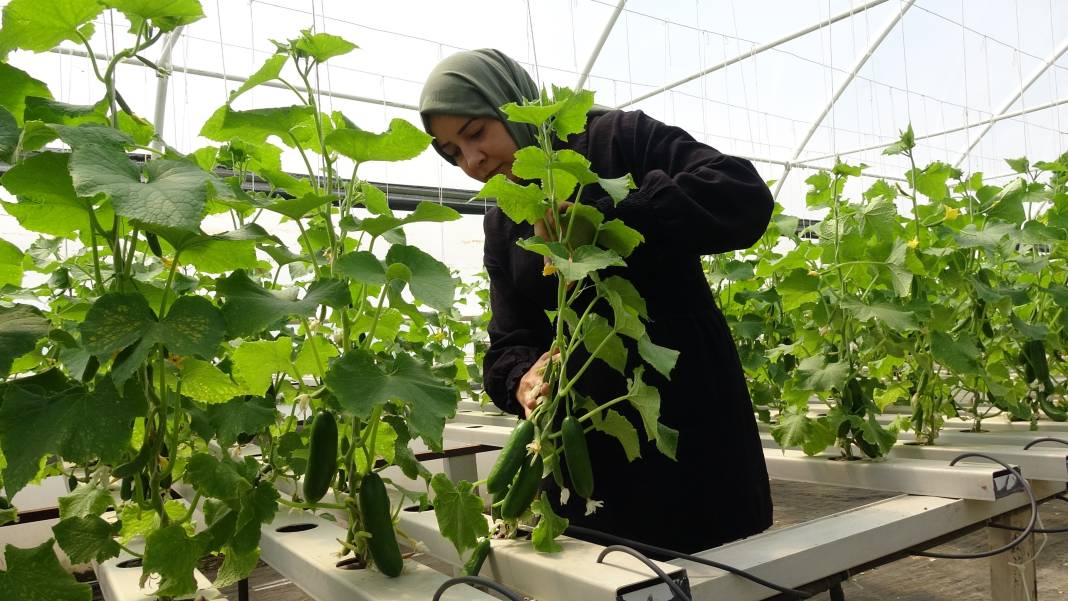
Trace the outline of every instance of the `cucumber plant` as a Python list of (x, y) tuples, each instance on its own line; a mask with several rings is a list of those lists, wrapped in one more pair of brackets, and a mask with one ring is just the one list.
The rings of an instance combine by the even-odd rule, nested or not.
[[(308, 32), (276, 45), (277, 51), (204, 125), (201, 134), (220, 143), (184, 155), (166, 144), (147, 121), (133, 113), (116, 82), (116, 68), (125, 58), (153, 64), (145, 54), (162, 36), (203, 16), (197, 0), (145, 4), (105, 0), (13, 0), (4, 7), (0, 47), (0, 159), (10, 164), (0, 183), (15, 198), (2, 206), (26, 230), (41, 235), (26, 251), (0, 240), (0, 446), (5, 494), (12, 496), (29, 483), (56, 473), (70, 477), (72, 493), (61, 499), (55, 541), (77, 562), (109, 559), (124, 551), (142, 560), (143, 577), (158, 576), (157, 595), (164, 600), (196, 591), (193, 569), (205, 554), (225, 556), (215, 584), (222, 587), (246, 576), (257, 565), (260, 525), (271, 521), (279, 504), (347, 511), (349, 530), (342, 549), (395, 576), (397, 560), (381, 543), (393, 532), (393, 513), (382, 491), (361, 498), (362, 482), (394, 487), (377, 475), (385, 465), (400, 464), (409, 476), (430, 479), (408, 446), (414, 437), (439, 450), (444, 422), (454, 413), (459, 394), (448, 383), (454, 375), (401, 346), (397, 336), (418, 342), (426, 311), (450, 311), (456, 283), (447, 267), (405, 240), (402, 226), (419, 221), (442, 222), (458, 218), (456, 211), (426, 202), (404, 217), (392, 214), (383, 192), (356, 176), (360, 164), (410, 159), (426, 149), (430, 138), (406, 121), (394, 120), (383, 134), (362, 130), (340, 113), (323, 113), (311, 78), (317, 66), (356, 47), (339, 37)], [(102, 98), (88, 107), (57, 102), (44, 84), (6, 61), (12, 49), (45, 52), (66, 39), (85, 45)], [(36, 588), (56, 599), (89, 599), (89, 589), (61, 573), (50, 542), (35, 549), (7, 548), (8, 571), (0, 573), (0, 592)], [(104, 62), (92, 53), (93, 22), (105, 10), (119, 12), (130, 22), (129, 45)], [(237, 110), (231, 105), (251, 88), (276, 79), (288, 87), (299, 101), (289, 107)], [(306, 179), (284, 173), (277, 141), (300, 156), (308, 171)], [(294, 224), (301, 234), (295, 247), (274, 233), (272, 221)], [(254, 439), (263, 447), (263, 459), (240, 458), (236, 449)], [(298, 408), (318, 415), (315, 426), (300, 427)], [(192, 491), (185, 503), (170, 498), (171, 485)], [(48, 280), (23, 286), (25, 271), (45, 275)], [(269, 185), (267, 192), (245, 189), (252, 176)], [(17, 510), (4, 506), (0, 518), (17, 520)], [(277, 492), (284, 482), (293, 500)], [(344, 494), (328, 498), (330, 485)], [(303, 475), (307, 489), (293, 483)]]
[[(882, 455), (897, 430), (913, 429), (921, 443), (934, 444), (947, 416), (972, 419), (973, 430), (981, 430), (982, 420), (1001, 414), (1037, 425), (1040, 415), (1057, 421), (1066, 418), (1063, 351), (1066, 347), (1066, 267), (1068, 154), (1052, 162), (1006, 161), (1020, 176), (1004, 186), (991, 185), (978, 173), (969, 175), (937, 161), (919, 169), (914, 159), (915, 137), (910, 126), (884, 153), (904, 156), (911, 165), (900, 185), (877, 179), (856, 203), (842, 199), (843, 181), (860, 174), (860, 168), (842, 164), (808, 178), (807, 206), (827, 209), (823, 221), (804, 230), (778, 206), (763, 240), (747, 253), (709, 259), (707, 273), (734, 332), (760, 418), (775, 422), (773, 433), (783, 446), (798, 446), (813, 455), (838, 441), (845, 456), (852, 441), (867, 455)], [(910, 413), (881, 428), (873, 416), (893, 405), (907, 405)], [(808, 402), (814, 395), (833, 404), (827, 415), (810, 417)]]
[[(644, 367), (628, 368), (628, 354), (635, 348), (645, 363), (667, 376), (674, 367), (678, 352), (656, 345), (646, 333), (644, 321), (647, 317), (645, 302), (632, 284), (618, 275), (604, 275), (604, 268), (625, 266), (625, 259), (643, 239), (640, 233), (616, 219), (607, 220), (595, 207), (571, 200), (581, 199), (586, 186), (597, 185), (618, 204), (635, 185), (629, 175), (609, 180), (594, 174), (588, 159), (569, 149), (554, 149), (554, 142), (584, 131), (593, 93), (554, 87), (552, 97), (545, 93), (525, 105), (509, 104), (501, 108), (511, 121), (534, 127), (538, 144), (517, 150), (512, 172), (527, 183), (519, 184), (499, 174), (488, 181), (475, 198), (494, 198), (505, 215), (516, 223), (546, 220), (548, 239), (537, 236), (518, 241), (519, 246), (544, 258), (544, 275), (556, 279), (556, 305), (550, 313), (554, 335), (549, 353), (556, 356), (543, 376), (551, 391), (513, 433), (485, 483), (495, 498), (493, 514), (501, 516), (504, 534), (514, 534), (521, 519), (532, 515), (538, 518), (531, 541), (540, 552), (558, 550), (554, 540), (566, 527), (568, 521), (556, 515), (539, 487), (547, 473), (571, 494), (584, 498), (590, 511), (597, 508), (595, 470), (586, 451), (585, 436), (592, 429), (617, 438), (632, 461), (639, 453), (638, 431), (619, 409), (626, 403), (642, 421), (645, 436), (667, 455), (674, 457), (678, 432), (659, 422), (659, 392), (643, 382)], [(472, 483), (460, 482), (454, 491), (435, 477), (435, 507), (440, 523), (474, 522), (480, 503), (467, 501)], [(593, 401), (578, 393), (577, 386), (594, 361), (603, 362), (628, 379), (628, 391), (618, 398)], [(463, 532), (452, 539), (459, 551), (479, 544), (476, 532)], [(443, 504), (437, 500), (450, 494), (460, 501)], [(472, 512), (460, 520), (457, 511)]]

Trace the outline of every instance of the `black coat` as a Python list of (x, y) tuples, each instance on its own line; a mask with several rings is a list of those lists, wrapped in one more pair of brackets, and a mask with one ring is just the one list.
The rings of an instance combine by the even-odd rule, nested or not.
[[(647, 330), (654, 343), (681, 351), (670, 382), (646, 365), (645, 381), (661, 391), (661, 422), (679, 431), (677, 462), (665, 457), (646, 439), (639, 415), (629, 407), (615, 405), (632, 421), (642, 439), (641, 458), (629, 463), (618, 440), (594, 430), (587, 435), (595, 477), (594, 498), (604, 501), (604, 507), (586, 518), (584, 501), (573, 494), (569, 503), (560, 508), (558, 490), (547, 480), (549, 498), (570, 523), (682, 551), (695, 552), (762, 531), (771, 524), (772, 507), (765, 463), (744, 375), (730, 332), (704, 277), (700, 256), (747, 248), (761, 237), (770, 219), (773, 197), (749, 161), (725, 155), (695, 140), (683, 130), (659, 122), (638, 111), (613, 111), (590, 118), (586, 132), (570, 137), (565, 146), (585, 155), (600, 178), (614, 178), (630, 173), (639, 187), (616, 207), (598, 186), (588, 186), (580, 200), (642, 232), (646, 239), (627, 260), (628, 267), (606, 270), (629, 279), (646, 300), (650, 319)], [(507, 412), (522, 414), (514, 395), (519, 379), (550, 345), (553, 333), (545, 311), (555, 305), (556, 278), (542, 276), (543, 257), (516, 247), (516, 240), (532, 236), (532, 225), (513, 223), (495, 207), (485, 215), (485, 263), (491, 282), (490, 348), (484, 362), (484, 386), (495, 404)], [(627, 388), (623, 377), (598, 360), (577, 388), (599, 403), (620, 395)], [(637, 353), (631, 352), (632, 365), (638, 364)]]

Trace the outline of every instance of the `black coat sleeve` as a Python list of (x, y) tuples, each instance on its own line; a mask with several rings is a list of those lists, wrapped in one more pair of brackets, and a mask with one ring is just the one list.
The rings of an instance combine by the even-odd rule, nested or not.
[(647, 244), (674, 247), (687, 254), (712, 254), (747, 248), (761, 238), (769, 222), (773, 206), (772, 193), (748, 160), (726, 155), (707, 145), (697, 141), (684, 130), (660, 122), (639, 111), (607, 113), (591, 125), (589, 156), (607, 157), (606, 166), (617, 176), (629, 171), (639, 187), (615, 207), (607, 196), (588, 200), (610, 217), (618, 218), (644, 235)]
[(491, 318), (488, 327), (490, 345), (483, 362), (484, 387), (491, 399), (501, 410), (518, 415), (522, 415), (522, 408), (514, 396), (519, 381), (526, 372), (550, 346), (552, 336), (550, 323), (544, 311), (516, 286), (511, 267), (513, 241), (507, 235), (507, 219), (498, 211), (490, 211), (484, 222), (485, 236), (484, 261), (490, 281)]

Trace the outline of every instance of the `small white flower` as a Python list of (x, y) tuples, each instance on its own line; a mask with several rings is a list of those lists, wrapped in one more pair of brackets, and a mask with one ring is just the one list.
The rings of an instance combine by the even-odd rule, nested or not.
[(418, 553), (429, 553), (429, 549), (422, 541), (414, 541), (413, 550)]
[(309, 411), (310, 407), (311, 398), (309, 394), (300, 394), (293, 400), (297, 405), (298, 412), (305, 414)]
[(560, 494), (560, 506), (566, 505), (569, 499), (570, 495), (570, 491), (566, 488), (562, 488)]
[(590, 499), (586, 503), (586, 507), (585, 516), (589, 516), (596, 512), (596, 510), (604, 506), (604, 502), (596, 500)]

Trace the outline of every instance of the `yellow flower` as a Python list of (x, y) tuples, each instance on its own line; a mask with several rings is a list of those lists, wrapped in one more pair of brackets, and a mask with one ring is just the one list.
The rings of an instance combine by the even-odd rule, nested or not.
[(944, 221), (950, 221), (956, 219), (960, 214), (959, 209), (951, 207), (946, 207), (945, 212)]
[(555, 265), (551, 263), (547, 263), (544, 267), (542, 273), (543, 276), (550, 276), (556, 273), (557, 270)]
[(919, 244), (918, 238), (912, 238), (907, 244), (908, 248), (913, 249), (917, 248)]
[(809, 271), (808, 271), (807, 275), (813, 277), (819, 277), (819, 272), (815, 270), (811, 270)]

